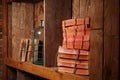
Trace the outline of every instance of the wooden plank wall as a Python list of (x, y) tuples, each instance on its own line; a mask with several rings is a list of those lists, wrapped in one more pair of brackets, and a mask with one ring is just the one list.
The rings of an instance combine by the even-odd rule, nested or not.
[(90, 71), (90, 80), (118, 80), (118, 65), (119, 47), (119, 12), (119, 0), (73, 0), (72, 17), (73, 18), (88, 17), (86, 16), (90, 17), (90, 26), (92, 30), (91, 29), (90, 46), (90, 65), (89, 63)]
[(5, 59), (7, 56), (6, 57), (7, 53), (7, 27), (6, 29), (7, 23), (6, 25), (7, 17), (7, 7), (5, 3), (6, 0), (2, 0), (3, 4), (3, 9), (4, 7), (3, 12), (3, 19), (4, 17), (3, 21), (2, 32), (3, 30), (2, 35), (3, 41), (2, 42), (3, 48), (2, 46), (2, 51), (3, 55), (2, 53), (3, 57), (2, 55), (3, 59), (3, 64), (4, 62), (2, 69), (2, 73), (3, 71), (2, 76), (2, 80), (6, 80), (8, 78), (6, 77), (7, 69), (5, 63)]
[(56, 66), (56, 56), (58, 48), (62, 41), (62, 29), (61, 24), (62, 26), (62, 20), (69, 19), (71, 18), (71, 0), (45, 0), (45, 66), (47, 66), (51, 67)]
[(10, 58), (12, 57), (12, 46), (11, 48), (12, 44), (12, 4), (8, 4), (7, 9), (8, 7), (7, 11), (8, 9), (8, 14), (7, 12), (8, 18), (7, 17), (8, 27), (8, 43), (9, 41), (8, 45), (8, 49), (7, 53), (8, 51), (7, 57)]
[(20, 40), (23, 38), (28, 38), (30, 39), (32, 34), (33, 24), (33, 17), (34, 19), (33, 14), (33, 4), (31, 3), (24, 3), (20, 2), (22, 3), (13, 2), (12, 5), (12, 56), (13, 60), (17, 60), (19, 59), (19, 55), (18, 52), (19, 54)]
[(103, 48), (103, 0), (91, 0), (93, 1), (87, 0), (73, 0), (72, 18), (90, 17), (90, 25), (91, 29), (90, 46), (90, 58), (89, 62), (90, 64), (89, 63), (90, 75), (90, 80), (102, 80), (102, 64)]
[(7, 79), (5, 80), (16, 80), (17, 78), (17, 70), (13, 68), (7, 67), (7, 77), (6, 75)]
[(118, 80), (119, 74), (118, 75), (119, 71), (119, 67), (118, 69), (119, 65), (119, 39), (120, 41), (119, 34), (120, 32), (119, 29), (120, 31), (119, 26), (120, 26), (119, 23), (120, 15), (119, 17), (120, 12), (118, 11), (120, 11), (119, 6), (119, 0), (104, 0), (104, 71), (103, 80)]
[(1, 80), (2, 76), (2, 67), (3, 63), (2, 52), (2, 8), (3, 4), (2, 6), (2, 0), (0, 0), (0, 80)]

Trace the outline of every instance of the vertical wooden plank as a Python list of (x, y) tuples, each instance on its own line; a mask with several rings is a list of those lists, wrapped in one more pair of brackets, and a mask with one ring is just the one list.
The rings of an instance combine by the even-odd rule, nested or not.
[(119, 75), (118, 77), (118, 71), (119, 67), (118, 69), (119, 59), (119, 55), (118, 57), (119, 53), (119, 38), (105, 36), (104, 39), (104, 49), (105, 47), (104, 54), (104, 69), (103, 80), (109, 79), (110, 80), (118, 80)]
[(102, 63), (103, 49), (103, 31), (101, 30), (93, 30), (91, 31), (90, 40), (90, 53), (89, 66), (90, 76), (89, 74), (90, 80), (102, 80)]
[(72, 18), (80, 18), (80, 0), (72, 0)]
[(45, 60), (46, 58), (45, 62), (45, 65), (48, 66), (55, 66), (56, 64), (56, 56), (59, 44), (60, 45), (62, 41), (62, 29), (61, 24), (62, 26), (62, 20), (63, 20), (71, 18), (71, 0), (54, 0), (48, 1), (50, 0), (45, 0)]
[(7, 71), (7, 77), (6, 75), (7, 79), (5, 80), (16, 80), (17, 76), (16, 75), (16, 70), (12, 68), (9, 68), (8, 66)]
[(13, 10), (12, 15), (12, 57), (14, 60), (18, 60), (20, 55), (19, 52), (20, 42), (21, 38), (31, 38), (33, 26), (33, 4), (31, 3), (24, 3), (20, 2), (22, 3), (13, 2), (12, 5), (12, 12)]
[[(1, 19), (0, 24), (0, 42), (2, 39), (2, 19), (3, 21), (2, 16), (2, 8), (3, 4), (2, 6), (2, 0), (0, 0), (0, 21)], [(2, 79), (2, 66), (3, 62), (2, 53), (2, 44), (0, 44), (0, 80)]]
[(88, 11), (86, 12), (87, 16), (91, 17), (90, 18), (90, 25), (91, 29), (90, 42), (90, 60), (89, 64), (90, 74), (90, 80), (102, 80), (102, 76), (103, 78), (102, 74), (103, 66), (102, 68), (103, 64), (103, 0), (91, 0), (93, 1), (89, 1), (87, 2), (88, 6), (86, 9)]
[(90, 0), (80, 0), (79, 5), (80, 3), (80, 10), (79, 14), (80, 12), (80, 17), (84, 17), (82, 18), (87, 17), (88, 17), (89, 12), (88, 14), (89, 8), (90, 3), (89, 5)]
[[(80, 3), (79, 10), (79, 16), (82, 17), (90, 17), (90, 26), (91, 30), (90, 41), (90, 57), (89, 64), (90, 76), (90, 80), (102, 80), (102, 66), (103, 62), (102, 64), (103, 48), (103, 0), (80, 0), (79, 5)], [(76, 5), (74, 2), (73, 4), (73, 8), (75, 4)], [(77, 18), (79, 18), (78, 16)]]
[(103, 29), (103, 0), (90, 0), (92, 1), (89, 0), (88, 3), (88, 10), (87, 8), (88, 12), (87, 10), (88, 14), (87, 12), (88, 15), (86, 15), (90, 17), (90, 23), (91, 29)]
[(109, 35), (114, 36), (119, 35), (119, 26), (118, 28), (119, 24), (119, 0), (105, 0), (104, 5), (104, 27), (105, 25), (104, 30), (105, 35)]
[[(55, 49), (52, 47), (56, 46), (54, 44), (56, 43), (53, 42), (54, 36), (52, 34), (54, 33), (54, 29), (53, 31), (54, 28), (51, 28), (55, 26), (55, 19), (54, 14), (55, 16), (55, 10), (54, 12), (55, 8), (55, 7), (56, 6), (51, 4), (55, 4), (55, 0), (50, 0), (52, 1), (46, 0), (45, 0), (45, 49), (44, 47), (45, 51), (45, 56), (44, 54), (45, 58), (44, 57), (45, 61), (45, 66), (49, 66), (49, 67), (53, 65), (54, 65), (54, 64), (53, 60), (50, 59), (54, 56), (52, 55), (56, 55), (55, 54), (52, 49)], [(51, 12), (50, 14), (46, 14), (47, 13), (48, 13)], [(51, 46), (51, 43), (55, 43), (53, 44)], [(47, 60), (52, 60), (48, 62)]]
[(12, 56), (12, 46), (11, 48), (12, 44), (12, 4), (8, 4), (8, 10), (7, 8), (8, 12), (8, 15), (7, 13), (8, 17), (8, 21), (7, 19), (8, 25), (7, 24), (8, 29), (8, 53), (7, 54), (8, 58), (11, 58)]
[(24, 73), (18, 70), (17, 71), (17, 76), (16, 74), (17, 78), (16, 80), (26, 80), (26, 77)]
[[(19, 23), (21, 18), (18, 17), (22, 17), (20, 15), (21, 14), (20, 10), (22, 9), (20, 8), (20, 3), (12, 3), (12, 36), (11, 37), (12, 37), (12, 58), (13, 60), (17, 60), (18, 57), (17, 56), (19, 49), (18, 45), (19, 45), (19, 40), (18, 39), (20, 39), (21, 36), (19, 34), (20, 34), (20, 31), (19, 30), (21, 30), (19, 28), (20, 23)], [(18, 35), (19, 35), (18, 39), (17, 38)], [(16, 45), (18, 46), (16, 47)], [(19, 18), (19, 19), (18, 18)], [(24, 24), (23, 24), (24, 25)], [(17, 48), (18, 47), (18, 48)]]
[(2, 80), (6, 80), (7, 79), (6, 74), (7, 74), (5, 62), (5, 59), (7, 55), (7, 22), (6, 24), (7, 20), (7, 9), (6, 0), (2, 0), (3, 4), (3, 19), (2, 32), (3, 32), (2, 36), (3, 40), (2, 45), (3, 45), (2, 50), (3, 55), (2, 58), (3, 56), (3, 60), (2, 73), (3, 71), (2, 76)]
[(119, 0), (105, 0), (104, 3), (104, 67), (103, 80), (107, 80), (105, 79), (112, 80), (118, 80), (118, 73), (119, 67), (118, 69), (119, 59)]

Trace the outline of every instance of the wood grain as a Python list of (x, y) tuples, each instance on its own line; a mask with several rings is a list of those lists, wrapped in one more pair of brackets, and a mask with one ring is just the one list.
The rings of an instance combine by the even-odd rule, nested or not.
[(87, 12), (88, 15), (86, 15), (90, 17), (90, 25), (91, 29), (103, 29), (103, 0), (93, 0), (91, 1), (89, 0), (88, 5), (89, 5), (88, 8), (90, 8), (85, 10), (89, 10)]
[(91, 31), (90, 40), (90, 55), (89, 64), (90, 76), (90, 80), (97, 80), (95, 79), (99, 80), (102, 80), (102, 63), (103, 49), (103, 31), (101, 30), (93, 30)]
[[(49, 1), (50, 0), (45, 0), (45, 66), (56, 66), (56, 56), (59, 44), (60, 45), (62, 41), (62, 29), (61, 24), (62, 26), (62, 20), (68, 19), (71, 18), (71, 0), (59, 0), (61, 1), (57, 0), (53, 0)], [(53, 5), (54, 4), (56, 5)]]
[(79, 5), (80, 3), (80, 13), (79, 11), (80, 15), (79, 16), (83, 18), (88, 17), (89, 12), (89, 8), (90, 4), (88, 3), (91, 1), (87, 0), (80, 0)]
[(9, 79), (7, 80), (16, 80), (17, 78), (17, 70), (16, 70), (13, 68), (8, 67), (7, 70), (7, 76), (5, 76)]
[(88, 8), (89, 8), (87, 12), (89, 13), (87, 13), (90, 18), (90, 28), (94, 31), (91, 31), (90, 42), (90, 61), (89, 65), (90, 69), (90, 80), (102, 80), (103, 75), (102, 77), (103, 63), (103, 0), (93, 0), (87, 3), (89, 4)]
[(72, 16), (73, 20), (75, 18), (80, 18), (80, 0), (73, 0), (72, 5)]
[(74, 9), (74, 5), (75, 6), (78, 5), (78, 1), (74, 0), (73, 0), (73, 4), (72, 2), (73, 6), (72, 17), (74, 18), (75, 15), (77, 17), (75, 18), (84, 17), (90, 17), (90, 26), (91, 30), (90, 41), (90, 59), (89, 64), (90, 76), (90, 80), (102, 80), (102, 64), (103, 64), (102, 62), (103, 58), (102, 60), (103, 52), (103, 0), (91, 0), (93, 1), (87, 0), (79, 0), (79, 7), (77, 6), (77, 10), (79, 10), (79, 17), (76, 11), (76, 9)]
[[(20, 70), (24, 71), (28, 73), (35, 74), (33, 75), (39, 76), (45, 78), (49, 80), (89, 80), (89, 77), (87, 76), (79, 76), (74, 74), (64, 73), (58, 72), (55, 70), (54, 69), (41, 66), (36, 65), (26, 62), (22, 63), (18, 62), (8, 59), (6, 61), (6, 65), (14, 68)], [(11, 64), (12, 61), (13, 64)], [(24, 76), (24, 73), (23, 74)]]
[(11, 58), (12, 56), (12, 46), (11, 48), (12, 44), (12, 5), (10, 4), (8, 4), (8, 15), (7, 13), (8, 17), (7, 20), (8, 24), (7, 29), (8, 27), (8, 53), (7, 54), (8, 58)]
[[(13, 10), (12, 15), (12, 57), (15, 61), (16, 60), (18, 59), (20, 55), (19, 52), (20, 42), (21, 38), (31, 38), (32, 34), (33, 24), (33, 4), (29, 3), (21, 3), (13, 2), (12, 5), (12, 12)], [(30, 14), (27, 14), (28, 13)]]
[[(3, 19), (2, 32), (3, 32), (2, 35), (3, 40), (2, 43), (2, 47), (3, 45), (2, 49), (2, 53), (4, 53), (2, 57), (3, 57), (3, 63), (5, 63), (5, 59), (7, 56), (7, 23), (6, 25), (7, 19), (7, 6), (5, 2), (6, 2), (6, 0), (2, 0), (3, 4)], [(6, 76), (7, 71), (6, 66), (7, 65), (3, 64), (2, 69), (2, 80), (6, 80), (8, 78), (6, 77), (7, 75)]]
[(109, 79), (107, 80), (118, 80), (118, 73), (119, 67), (118, 69), (119, 61), (119, 0), (105, 0), (104, 5), (105, 3), (104, 8), (104, 67), (103, 80)]

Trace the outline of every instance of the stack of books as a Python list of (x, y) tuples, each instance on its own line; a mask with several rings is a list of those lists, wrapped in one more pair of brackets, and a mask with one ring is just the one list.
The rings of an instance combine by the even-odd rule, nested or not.
[(89, 22), (89, 18), (82, 18), (80, 19), (73, 19), (62, 21), (63, 35), (63, 41), (62, 46), (59, 47), (58, 52), (57, 61), (58, 71), (63, 72), (72, 73), (82, 75), (89, 75), (89, 55), (90, 39), (90, 33)]

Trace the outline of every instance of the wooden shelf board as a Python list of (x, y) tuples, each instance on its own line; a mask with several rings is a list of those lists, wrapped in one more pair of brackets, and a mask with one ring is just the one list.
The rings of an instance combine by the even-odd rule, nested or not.
[(18, 62), (8, 59), (6, 59), (6, 65), (20, 70), (33, 74), (38, 76), (46, 78), (52, 80), (89, 80), (89, 77), (87, 76), (80, 76), (73, 74), (65, 73), (57, 72), (55, 69), (42, 66), (32, 64), (27, 62), (23, 62), (23, 63)]
[(6, 2), (8, 3), (17, 2), (39, 2), (41, 0), (7, 0)]

